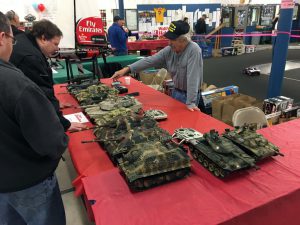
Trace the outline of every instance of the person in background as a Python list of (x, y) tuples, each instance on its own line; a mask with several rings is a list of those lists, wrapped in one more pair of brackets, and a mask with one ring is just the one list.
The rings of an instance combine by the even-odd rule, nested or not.
[(206, 34), (207, 30), (206, 32), (206, 24), (205, 19), (206, 21), (207, 16), (206, 14), (202, 14), (202, 16), (198, 19), (196, 24), (195, 27), (195, 33), (199, 35), (201, 35)]
[(199, 89), (203, 79), (203, 63), (201, 49), (197, 44), (191, 41), (189, 31), (190, 28), (187, 22), (180, 20), (171, 22), (167, 32), (163, 35), (170, 41), (169, 45), (154, 55), (140, 60), (116, 72), (111, 78), (116, 79), (130, 72), (134, 73), (152, 67), (161, 68), (165, 68), (170, 72), (175, 88), (172, 92), (172, 97), (185, 104), (190, 111), (199, 111), (198, 104), (200, 102), (199, 106), (203, 112), (204, 110), (203, 103)]
[(10, 22), (12, 29), (12, 31), (14, 35), (15, 36), (20, 33), (22, 33), (24, 32), (18, 29), (20, 27), (20, 23), (19, 16), (12, 10), (11, 10), (7, 12), (6, 15)]
[(54, 172), (64, 151), (67, 147), (68, 139), (53, 107), (41, 89), (12, 64), (8, 62), (13, 46), (16, 42), (8, 18), (0, 11), (0, 124), (0, 174), (1, 178), (0, 189), (0, 224), (23, 225), (29, 224), (36, 225), (65, 225), (66, 223), (64, 208), (58, 184)]
[(30, 79), (38, 85), (44, 92), (53, 105), (56, 111), (65, 130), (75, 131), (76, 130), (80, 130), (86, 127), (85, 125), (78, 123), (71, 123), (63, 117), (58, 99), (55, 97), (53, 85), (54, 85), (53, 78), (52, 70), (46, 58), (49, 57), (59, 49), (58, 46), (62, 37), (62, 33), (58, 27), (50, 21), (46, 20), (40, 20), (34, 24), (32, 31), (29, 33), (24, 33), (16, 35), (17, 43), (14, 47), (10, 60), (11, 64), (12, 63), (18, 68)]
[(189, 21), (188, 17), (184, 17), (183, 20), (184, 22), (188, 23), (190, 27), (189, 32), (192, 33), (192, 31)]
[(111, 45), (114, 55), (118, 56), (123, 55), (127, 55), (128, 53), (127, 45), (128, 33), (128, 29), (124, 27), (125, 23), (124, 19), (118, 16), (115, 16), (113, 20), (115, 22), (109, 27), (108, 32), (108, 39)]
[(272, 19), (272, 23), (271, 30), (272, 28), (272, 33), (276, 33), (277, 29), (278, 22), (279, 18), (279, 14), (278, 14)]

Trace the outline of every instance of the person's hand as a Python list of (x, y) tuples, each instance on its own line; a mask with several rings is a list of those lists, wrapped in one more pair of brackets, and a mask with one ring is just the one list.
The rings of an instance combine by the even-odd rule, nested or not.
[(124, 27), (123, 29), (127, 34), (129, 32), (128, 28)]
[(121, 77), (122, 76), (123, 76), (128, 73), (130, 72), (130, 71), (129, 67), (124, 67), (124, 68), (120, 70), (115, 72), (111, 78), (113, 79), (117, 79)]
[(193, 106), (191, 107), (187, 106), (187, 109), (190, 111), (201, 111), (197, 106)]
[(87, 129), (87, 126), (84, 124), (76, 122), (72, 122), (70, 127), (69, 127), (68, 131), (80, 131), (84, 129)]

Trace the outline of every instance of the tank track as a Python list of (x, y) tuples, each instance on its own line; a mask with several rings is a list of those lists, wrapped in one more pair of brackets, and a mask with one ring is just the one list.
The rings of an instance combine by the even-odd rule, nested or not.
[(211, 173), (215, 176), (219, 178), (223, 178), (227, 177), (230, 173), (229, 171), (223, 169), (216, 164), (212, 161), (206, 156), (199, 151), (193, 146), (189, 145), (189, 147), (192, 157), (204, 167)]
[[(130, 182), (126, 179), (126, 181), (128, 184), (129, 188), (133, 191), (141, 191), (149, 189), (153, 187), (157, 186), (177, 180), (185, 177), (189, 175), (190, 171), (190, 168), (184, 168), (177, 170), (163, 173), (146, 177), (144, 178), (140, 178), (132, 182)], [(125, 178), (127, 177), (124, 173)]]

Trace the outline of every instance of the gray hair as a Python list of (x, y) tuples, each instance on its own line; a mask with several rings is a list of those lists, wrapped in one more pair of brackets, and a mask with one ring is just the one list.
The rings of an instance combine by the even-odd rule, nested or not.
[(16, 15), (16, 13), (12, 10), (9, 11), (5, 14), (6, 16), (10, 21), (14, 20), (14, 19)]
[(10, 27), (10, 23), (7, 17), (1, 12), (0, 13), (0, 32), (4, 32), (8, 34), (9, 34), (11, 29)]
[(181, 35), (177, 38), (180, 40), (184, 40), (182, 41), (190, 42), (191, 40), (191, 34), (189, 31), (188, 33)]

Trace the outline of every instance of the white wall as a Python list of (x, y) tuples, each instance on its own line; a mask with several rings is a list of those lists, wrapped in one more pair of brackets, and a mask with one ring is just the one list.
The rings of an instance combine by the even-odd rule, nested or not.
[[(240, 0), (139, 0), (138, 3), (139, 4), (200, 4), (213, 3), (218, 4), (216, 3), (227, 4), (239, 4), (240, 2)], [(129, 1), (131, 0), (127, 0)]]
[[(62, 31), (64, 35), (59, 47), (70, 48), (75, 47), (74, 30), (74, 24), (73, 20), (74, 16), (73, 0), (63, 0), (65, 1), (57, 0), (41, 0), (37, 1), (33, 0), (0, 0), (1, 12), (5, 13), (10, 10), (14, 10), (19, 16), (21, 21), (25, 21), (24, 17), (29, 14), (29, 13), (33, 15), (38, 19), (46, 18), (50, 20), (58, 26)], [(39, 12), (33, 8), (32, 4), (38, 2), (44, 4), (46, 9), (43, 13)]]

